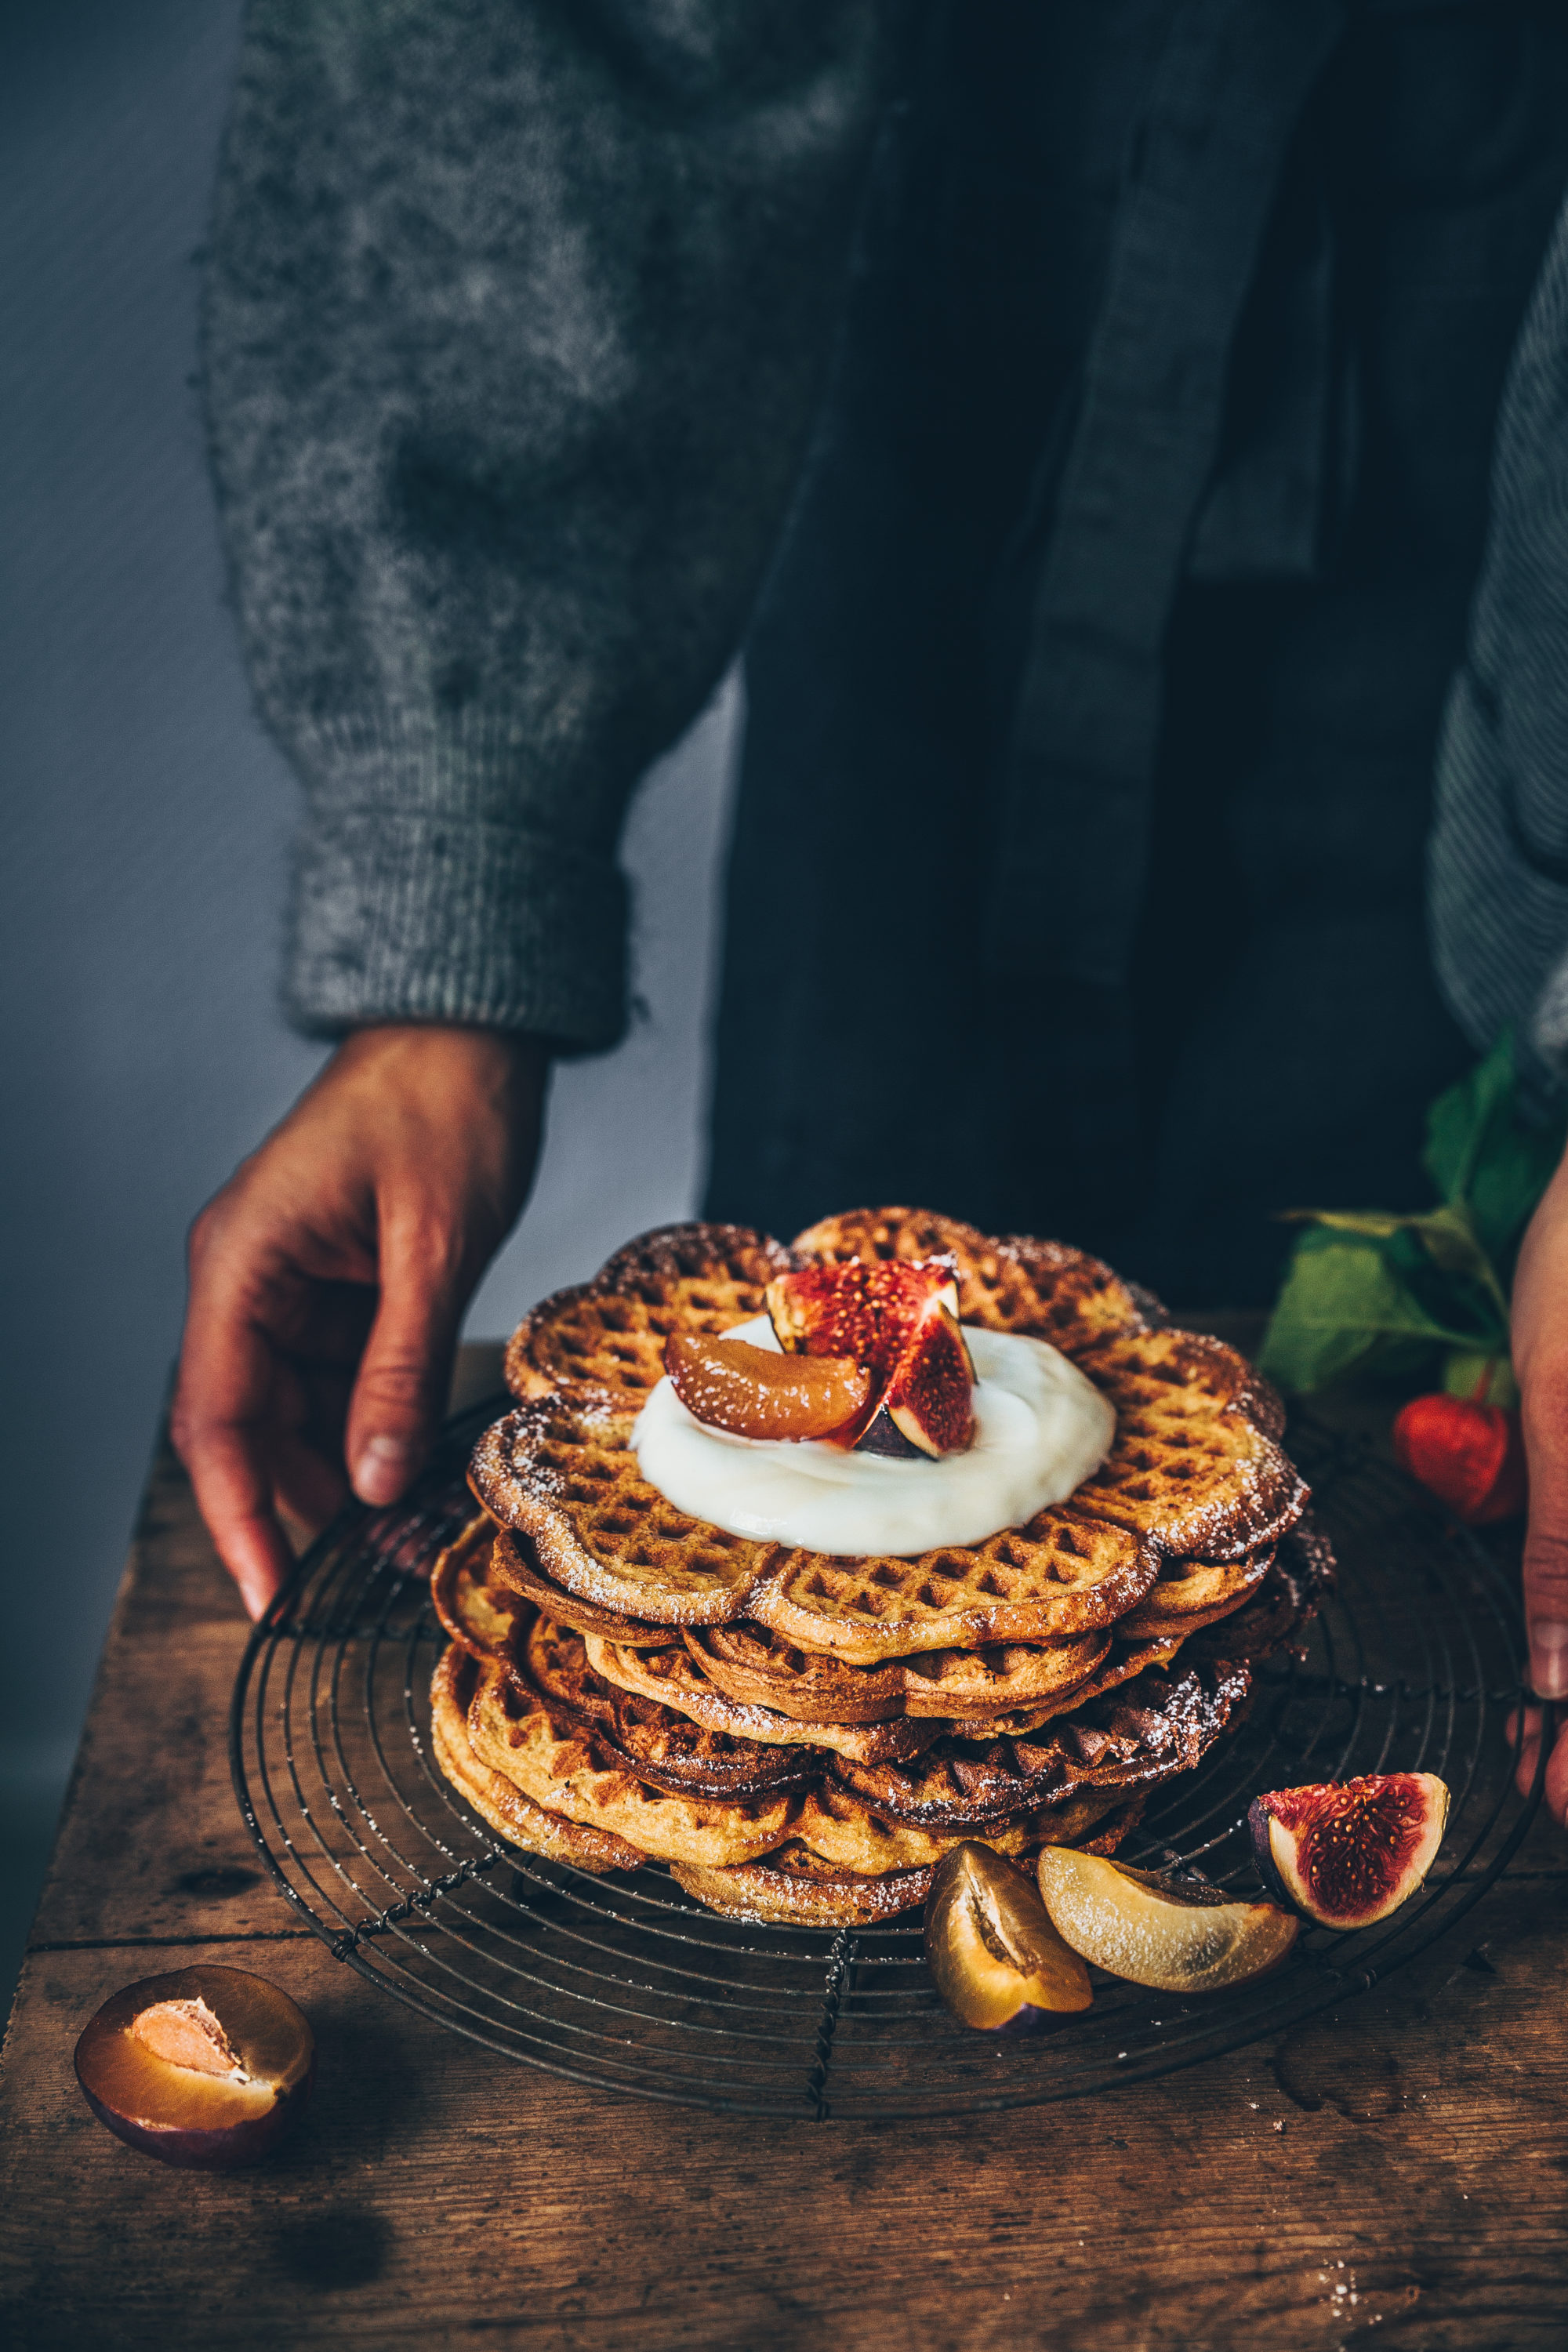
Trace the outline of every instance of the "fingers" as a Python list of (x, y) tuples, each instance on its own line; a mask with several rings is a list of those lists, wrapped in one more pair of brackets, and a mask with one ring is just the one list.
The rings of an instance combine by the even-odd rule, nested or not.
[(292, 1555), (273, 1507), (267, 1432), (273, 1369), (267, 1343), (251, 1327), (223, 1313), (202, 1292), (200, 1283), (194, 1285), (171, 1432), (218, 1554), (237, 1585), (250, 1616), (258, 1618), (292, 1569)]
[(1530, 1475), (1530, 1512), (1523, 1561), (1523, 1591), (1530, 1645), (1530, 1681), (1541, 1697), (1568, 1698), (1568, 1402), (1557, 1380), (1542, 1376), (1531, 1380), (1525, 1392), (1525, 1428)]
[[(1530, 1705), (1523, 1709), (1522, 1739), (1520, 1711), (1510, 1712), (1504, 1730), (1510, 1746), (1521, 1741), (1515, 1776), (1519, 1794), (1528, 1798), (1533, 1791), (1540, 1758), (1544, 1710)], [(1546, 1807), (1559, 1822), (1568, 1826), (1568, 1719), (1562, 1709), (1557, 1711), (1552, 1745), (1546, 1768), (1542, 1794)]]
[(344, 1448), (354, 1491), (367, 1504), (383, 1507), (398, 1499), (426, 1457), (445, 1409), (458, 1328), (475, 1279), (463, 1237), (421, 1217), (389, 1222), (381, 1234), (381, 1300), (364, 1350), (349, 1412)]

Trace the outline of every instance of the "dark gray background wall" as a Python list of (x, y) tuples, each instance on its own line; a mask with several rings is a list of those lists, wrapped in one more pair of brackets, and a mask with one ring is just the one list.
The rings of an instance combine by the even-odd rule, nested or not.
[[(251, 714), (226, 612), (195, 387), (196, 268), (241, 10), (231, 0), (0, 0), (0, 1514), (6, 1594), (0, 1656), (0, 1999), (26, 1923), (78, 1734), (180, 1324), (183, 1233), (194, 1211), (299, 1091), (321, 1055), (284, 1028), (275, 1004), (276, 949), (295, 788)], [(689, 1211), (695, 1196), (715, 890), (740, 695), (731, 680), (707, 718), (643, 785), (625, 848), (637, 900), (636, 974), (648, 1013), (619, 1054), (557, 1075), (546, 1154), (532, 1205), (476, 1301), (470, 1330), (501, 1332), (542, 1292), (579, 1276), (635, 1229)]]

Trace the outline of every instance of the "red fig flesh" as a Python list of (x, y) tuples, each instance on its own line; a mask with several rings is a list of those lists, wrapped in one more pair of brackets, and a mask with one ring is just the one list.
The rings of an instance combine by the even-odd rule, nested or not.
[(871, 1374), (848, 1358), (778, 1354), (740, 1340), (677, 1332), (667, 1343), (665, 1363), (677, 1396), (697, 1420), (731, 1433), (760, 1440), (805, 1440), (825, 1438), (861, 1414), (870, 1394)]
[(1012, 2033), (1037, 2031), (1060, 2016), (1087, 2010), (1093, 1998), (1086, 1968), (1053, 1927), (1037, 1894), (1024, 1873), (984, 1845), (966, 1841), (943, 1858), (935, 1870), (925, 1915), (925, 1955), (944, 2003), (963, 2022), (978, 2030)]
[(1089, 1962), (1121, 1979), (1160, 1990), (1190, 1993), (1223, 1989), (1263, 1974), (1282, 1962), (1299, 1935), (1299, 1919), (1272, 1903), (1236, 1898), (1201, 1884), (1142, 1871), (1074, 1849), (1047, 1846), (1037, 1865), (1041, 1895), (1051, 1920), (1067, 1943)]
[(871, 1375), (867, 1404), (832, 1435), (835, 1442), (849, 1446), (859, 1444), (885, 1409), (895, 1431), (921, 1452), (933, 1456), (967, 1448), (973, 1436), (973, 1368), (957, 1318), (956, 1269), (949, 1257), (806, 1267), (777, 1277), (768, 1286), (767, 1303), (776, 1336), (786, 1354), (849, 1358)]
[(1255, 1857), (1267, 1885), (1304, 1916), (1323, 1927), (1343, 1931), (1364, 1927), (1392, 1915), (1421, 1886), (1441, 1846), (1449, 1802), (1447, 1786), (1434, 1774), (1369, 1775), (1345, 1781), (1268, 1792), (1254, 1800), (1248, 1817)]
[(204, 1965), (135, 1982), (112, 1996), (90, 2020), (77, 2043), (74, 2064), (82, 2092), (100, 2122), (129, 2144), (168, 2163), (194, 2168), (227, 2168), (255, 2161), (271, 2148), (303, 2112), (313, 2079), (314, 2042), (304, 2014), (280, 1989), (247, 1970)]

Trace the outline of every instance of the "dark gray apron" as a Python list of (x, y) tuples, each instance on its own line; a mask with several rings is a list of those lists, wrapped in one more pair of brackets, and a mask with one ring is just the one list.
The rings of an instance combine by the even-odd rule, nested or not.
[(1422, 1107), (1468, 1057), (1430, 978), (1421, 875), (1436, 722), (1479, 554), (1492, 425), (1505, 363), (1568, 172), (1568, 20), (1559, 5), (1381, 0), (969, 0), (932, 13), (919, 68), (880, 157), (833, 391), (747, 650), (750, 717), (730, 887), (708, 1207), (786, 1233), (830, 1207), (897, 1197), (1082, 1242), (1179, 1300), (1266, 1297), (1287, 1240), (1272, 1213), (1289, 1205), (1415, 1201)]

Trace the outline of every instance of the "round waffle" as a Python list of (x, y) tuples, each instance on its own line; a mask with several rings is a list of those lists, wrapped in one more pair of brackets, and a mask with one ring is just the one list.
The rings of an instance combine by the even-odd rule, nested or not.
[[(723, 1916), (754, 1922), (841, 1927), (870, 1926), (923, 1906), (930, 1894), (935, 1863), (869, 1874), (844, 1869), (825, 1861), (800, 1841), (793, 1841), (759, 1862), (715, 1870), (683, 1864), (671, 1864), (671, 1874), (684, 1889)], [(1119, 1804), (1115, 1800), (1084, 1800), (1082, 1815), (1068, 1837), (1058, 1833), (1070, 1827), (1065, 1816), (1055, 1823), (1049, 1843), (1073, 1843), (1094, 1853), (1112, 1853), (1136, 1822), (1144, 1801), (1138, 1797)], [(996, 1838), (982, 1832), (975, 1840), (1003, 1850)], [(945, 1852), (962, 1840), (940, 1841)]]
[(945, 1647), (975, 1648), (999, 1642), (1043, 1642), (1108, 1624), (1134, 1606), (1155, 1582), (1161, 1553), (1137, 1533), (1067, 1507), (1042, 1512), (1025, 1528), (1005, 1529), (974, 1547), (947, 1547), (914, 1558), (834, 1559), (732, 1535), (679, 1511), (642, 1475), (622, 1419), (564, 1393), (523, 1403), (484, 1433), (472, 1458), (470, 1483), (493, 1517), (530, 1537), (542, 1573), (597, 1609), (650, 1622), (707, 1626), (750, 1616), (799, 1643), (861, 1664)]
[(1276, 1554), (1271, 1548), (1237, 1562), (1171, 1563), (1141, 1604), (1118, 1623), (1118, 1637), (1133, 1640), (1161, 1640), (1194, 1632), (1233, 1612), (1267, 1577)]
[(645, 1234), (615, 1254), (592, 1282), (554, 1293), (523, 1319), (508, 1346), (504, 1375), (512, 1392), (524, 1400), (568, 1387), (613, 1394), (635, 1412), (664, 1373), (664, 1346), (673, 1331), (717, 1334), (764, 1310), (766, 1283), (796, 1261), (768, 1236), (734, 1225), (699, 1224), (668, 1226)]
[(543, 1617), (535, 1617), (514, 1645), (514, 1663), (521, 1681), (545, 1702), (566, 1707), (594, 1727), (602, 1743), (649, 1785), (678, 1794), (749, 1801), (782, 1788), (805, 1786), (817, 1776), (817, 1759), (707, 1727), (668, 1707), (660, 1700), (605, 1683), (589, 1664), (584, 1637)]
[(1001, 1713), (954, 1718), (946, 1727), (955, 1737), (970, 1740), (1026, 1737), (1055, 1717), (1074, 1711), (1153, 1666), (1166, 1667), (1182, 1645), (1182, 1637), (1135, 1642), (1124, 1642), (1119, 1634), (1102, 1664), (1082, 1685), (1035, 1706), (1019, 1706)]
[(994, 1644), (971, 1651), (933, 1651), (869, 1667), (806, 1652), (767, 1628), (742, 1621), (730, 1625), (687, 1630), (686, 1643), (706, 1678), (736, 1700), (767, 1706), (801, 1719), (872, 1722), (904, 1715), (919, 1719), (948, 1720), (960, 1715), (989, 1715), (1079, 1689), (1110, 1654), (1110, 1633), (1100, 1630), (1045, 1644)]
[(496, 1582), (493, 1576), (493, 1522), (479, 1515), (463, 1528), (457, 1538), (439, 1554), (431, 1573), (431, 1601), (446, 1633), (474, 1658), (510, 1660), (513, 1633), (532, 1613), (521, 1596)]
[(439, 1769), (490, 1828), (511, 1844), (593, 1873), (641, 1867), (647, 1855), (620, 1836), (567, 1819), (530, 1801), (510, 1780), (481, 1762), (470, 1745), (467, 1720), (479, 1666), (462, 1646), (455, 1645), (445, 1653), (431, 1681), (432, 1751)]
[(1002, 1738), (984, 1746), (945, 1738), (910, 1765), (864, 1766), (836, 1757), (830, 1769), (834, 1781), (856, 1794), (876, 1816), (890, 1822), (936, 1831), (961, 1830), (1088, 1791), (1142, 1787), (1194, 1767), (1249, 1695), (1252, 1678), (1244, 1664), (1221, 1660), (1191, 1667), (1173, 1677), (1152, 1669), (1109, 1699), (1061, 1718), (1046, 1739)]
[(904, 1719), (866, 1725), (800, 1722), (765, 1706), (741, 1703), (725, 1696), (707, 1679), (684, 1644), (654, 1651), (633, 1650), (592, 1635), (584, 1640), (588, 1664), (605, 1682), (665, 1705), (711, 1729), (763, 1743), (832, 1750), (868, 1764), (912, 1757), (939, 1735), (941, 1724)]
[[(829, 1221), (802, 1236), (798, 1250), (827, 1257), (952, 1250), (972, 1287), (965, 1311), (977, 1322), (1072, 1340), (1083, 1369), (1117, 1409), (1117, 1437), (1104, 1466), (1063, 1507), (973, 1547), (953, 1547), (913, 1559), (837, 1559), (732, 1536), (674, 1509), (645, 1478), (627, 1442), (631, 1416), (656, 1376), (664, 1340), (674, 1328), (724, 1328), (749, 1309), (769, 1266), (791, 1255), (735, 1228), (683, 1227), (631, 1246), (565, 1308), (548, 1301), (524, 1326), (532, 1385), (556, 1381), (489, 1431), (474, 1455), (473, 1485), (495, 1517), (532, 1538), (536, 1569), (586, 1607), (644, 1625), (714, 1625), (750, 1616), (802, 1646), (865, 1664), (930, 1650), (1045, 1640), (1111, 1623), (1142, 1601), (1163, 1559), (1238, 1564), (1267, 1549), (1301, 1511), (1306, 1491), (1276, 1443), (1280, 1407), (1273, 1392), (1233, 1349), (1194, 1334), (1148, 1328), (1131, 1292), (1097, 1264), (1050, 1244), (997, 1243), (945, 1221), (898, 1211)], [(579, 1325), (590, 1293), (600, 1301), (593, 1347)]]
[(504, 1666), (479, 1663), (467, 1719), (469, 1744), (476, 1758), (547, 1811), (612, 1834), (651, 1856), (716, 1864), (752, 1859), (776, 1847), (790, 1834), (802, 1801), (793, 1790), (747, 1801), (680, 1794), (652, 1787), (575, 1715), (519, 1687)]
[(1275, 1441), (1284, 1411), (1275, 1391), (1236, 1350), (1203, 1335), (1166, 1328), (1108, 1339), (1084, 1357), (1081, 1367), (1117, 1411), (1117, 1437), (1104, 1465), (1074, 1493), (1074, 1507), (1155, 1540), (1168, 1557), (1235, 1561), (1278, 1540), (1306, 1507), (1307, 1488)]
[(628, 1647), (661, 1647), (669, 1643), (669, 1627), (648, 1624), (581, 1600), (542, 1574), (531, 1555), (531, 1546), (513, 1529), (500, 1528), (487, 1517), (485, 1521), (493, 1539), (489, 1580), (511, 1591), (550, 1617), (582, 1633), (598, 1634)]

